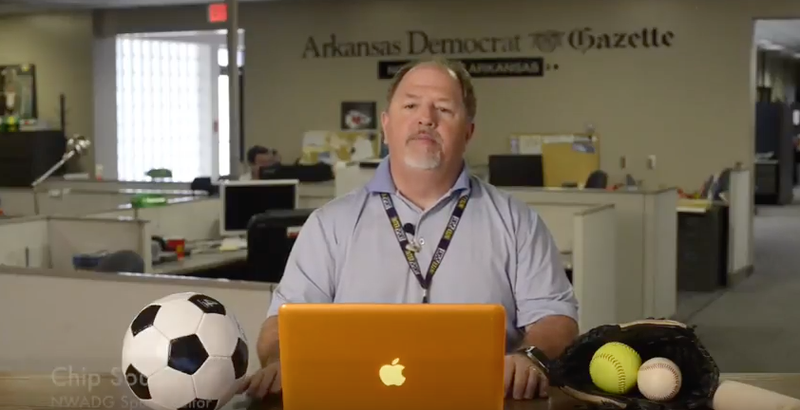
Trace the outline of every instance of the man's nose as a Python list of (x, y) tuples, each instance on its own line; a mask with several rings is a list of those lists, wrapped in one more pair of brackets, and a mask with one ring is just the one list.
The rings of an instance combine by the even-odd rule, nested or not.
[(435, 122), (434, 123), (435, 114), (434, 109), (430, 107), (427, 107), (419, 111), (419, 125), (426, 127), (433, 127)]

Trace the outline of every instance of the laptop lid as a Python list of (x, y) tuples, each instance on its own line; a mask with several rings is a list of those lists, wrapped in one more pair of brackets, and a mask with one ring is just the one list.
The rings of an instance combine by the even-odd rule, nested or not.
[(414, 304), (375, 305), (371, 304), (286, 304), (279, 311), (280, 354), (284, 410), (304, 410), (318, 408), (358, 410), (437, 410), (473, 408), (485, 410), (499, 410), (503, 408), (503, 383), (505, 344), (505, 309), (498, 305)]

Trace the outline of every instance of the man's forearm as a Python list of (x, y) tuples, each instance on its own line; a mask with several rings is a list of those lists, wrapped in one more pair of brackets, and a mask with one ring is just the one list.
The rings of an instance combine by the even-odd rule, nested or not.
[(561, 355), (566, 348), (575, 340), (578, 335), (578, 327), (576, 322), (572, 318), (565, 316), (558, 315), (554, 316), (548, 316), (526, 327), (526, 331), (523, 342), (523, 346), (534, 346), (543, 352), (548, 357), (552, 359)]
[(268, 364), (278, 360), (279, 356), (278, 317), (277, 316), (273, 316), (266, 319), (262, 326), (257, 343), (257, 352), (261, 366), (264, 367)]

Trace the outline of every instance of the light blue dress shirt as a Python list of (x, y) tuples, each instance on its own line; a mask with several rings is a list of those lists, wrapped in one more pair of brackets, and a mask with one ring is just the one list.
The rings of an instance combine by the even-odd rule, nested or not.
[(425, 274), (460, 194), (470, 189), (470, 199), (443, 260), (432, 280), (429, 293), (430, 303), (479, 303), (504, 305), (507, 317), (507, 337), (509, 349), (521, 342), (524, 327), (550, 315), (564, 315), (577, 320), (578, 304), (561, 262), (560, 253), (549, 231), (539, 216), (527, 205), (470, 174), (466, 166), (449, 192), (432, 208), (424, 211), (402, 197), (393, 183), (387, 157), (380, 164), (373, 179), (364, 187), (332, 201), (313, 212), (303, 227), (292, 250), (282, 279), (274, 293), (268, 316), (275, 316), (283, 303), (421, 303), (423, 291), (402, 253), (381, 201), (380, 193), (390, 194), (402, 222), (415, 225), (415, 240), (421, 247), (416, 254), (421, 271)]

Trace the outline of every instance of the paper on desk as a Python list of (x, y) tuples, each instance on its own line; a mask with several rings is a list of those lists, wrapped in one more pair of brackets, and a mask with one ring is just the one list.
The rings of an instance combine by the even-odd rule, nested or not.
[(223, 252), (230, 251), (236, 251), (248, 248), (246, 240), (239, 238), (225, 238), (220, 244), (219, 251)]

